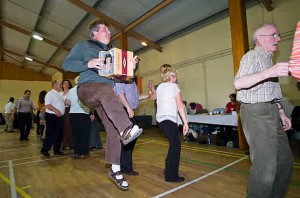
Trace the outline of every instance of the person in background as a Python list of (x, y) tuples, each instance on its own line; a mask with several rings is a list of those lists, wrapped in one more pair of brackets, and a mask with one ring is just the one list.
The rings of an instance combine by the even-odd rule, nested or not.
[[(139, 99), (145, 99), (149, 97), (148, 95), (139, 96), (138, 90), (137, 86), (135, 82), (131, 83), (115, 83), (114, 90), (120, 101), (127, 112), (128, 115), (130, 119), (133, 124), (137, 124), (134, 118), (134, 110), (138, 107), (139, 103)], [(137, 139), (133, 140), (133, 141), (126, 145), (122, 145), (121, 156), (121, 162), (120, 160), (121, 168), (121, 172), (127, 175), (135, 176), (139, 174), (139, 173), (133, 170), (132, 155)]]
[[(156, 91), (153, 85), (153, 82), (151, 81), (149, 81), (148, 86), (149, 91), (148, 92), (150, 100), (156, 100)], [(173, 67), (169, 64), (163, 64), (160, 68), (160, 74), (161, 78), (163, 78), (165, 69), (167, 69)], [(176, 83), (178, 84), (178, 82), (176, 79)]]
[(50, 157), (50, 156), (49, 152), (53, 145), (53, 150), (55, 155), (63, 155), (65, 154), (61, 151), (61, 147), (63, 132), (63, 117), (65, 109), (64, 99), (60, 93), (61, 88), (62, 84), (59, 80), (54, 80), (52, 83), (52, 90), (47, 93), (45, 97), (46, 117), (46, 138), (41, 149), (41, 154), (46, 157)]
[[(81, 103), (82, 102), (78, 99), (77, 92), (77, 85), (69, 90), (65, 102), (70, 108), (70, 117), (72, 130), (73, 134), (74, 144), (74, 158), (78, 158), (83, 159), (89, 157), (89, 145), (90, 137), (91, 121), (95, 119), (93, 114), (90, 115), (90, 110), (88, 107)], [(75, 80), (76, 84), (77, 84), (78, 76)]]
[(46, 118), (45, 114), (46, 116), (45, 109), (46, 111), (45, 102), (45, 97), (47, 93), (48, 92), (44, 90), (40, 92), (39, 95), (38, 108), (39, 106), (39, 129), (40, 129), (39, 133), (42, 141), (44, 141), (46, 137)]
[(179, 133), (179, 128), (177, 123), (178, 119), (178, 111), (182, 119), (183, 127), (183, 135), (185, 136), (188, 131), (188, 124), (184, 106), (181, 97), (180, 89), (176, 83), (177, 79), (177, 72), (173, 67), (169, 67), (162, 70), (161, 75), (163, 83), (160, 84), (156, 90), (156, 96), (157, 108), (156, 119), (160, 128), (166, 135), (170, 145), (167, 157), (165, 163), (165, 172), (164, 170), (165, 181), (170, 182), (180, 182), (184, 181), (184, 177), (179, 177), (179, 165), (180, 157), (181, 143)]
[(37, 109), (34, 105), (31, 99), (30, 100), (31, 92), (30, 90), (25, 90), (24, 95), (23, 97), (18, 100), (17, 101), (15, 105), (14, 110), (12, 114), (12, 118), (10, 119), (13, 119), (15, 113), (17, 113), (18, 121), (20, 132), (20, 141), (27, 141), (29, 140), (28, 136), (29, 138), (30, 131), (32, 127), (32, 118), (33, 110)]
[(225, 107), (224, 113), (227, 114), (231, 114), (233, 110), (234, 111), (237, 111), (237, 107), (236, 94), (233, 93), (229, 95), (230, 100), (231, 101), (227, 103)]
[(12, 113), (14, 109), (15, 104), (14, 103), (14, 99), (15, 101), (14, 97), (10, 97), (8, 103), (6, 103), (4, 109), (4, 113), (5, 125), (4, 130), (8, 132), (14, 132), (13, 129), (13, 120)]
[[(123, 190), (128, 190), (129, 186), (128, 183), (120, 172), (121, 143), (127, 144), (137, 138), (143, 132), (138, 126), (132, 124), (117, 97), (114, 93), (113, 88), (114, 80), (98, 75), (100, 67), (104, 60), (99, 58), (99, 51), (107, 51), (111, 48), (109, 44), (111, 35), (111, 26), (106, 20), (96, 20), (91, 24), (89, 29), (91, 40), (80, 42), (74, 46), (64, 61), (63, 66), (64, 71), (79, 72), (80, 76), (78, 84), (78, 97), (82, 103), (92, 109), (96, 110), (104, 126), (107, 133), (112, 133), (108, 136), (114, 139), (107, 138), (106, 159), (107, 163), (111, 164), (111, 168), (108, 174), (109, 178), (114, 182), (117, 187)], [(133, 65), (133, 69), (135, 69), (138, 59), (136, 55), (133, 59), (129, 60)]]
[(91, 111), (94, 116), (94, 120), (91, 121), (90, 139), (89, 148), (90, 146), (90, 151), (95, 150), (99, 150), (103, 149), (103, 148), (101, 140), (100, 132), (101, 130), (101, 126), (99, 117), (96, 111), (91, 110)]
[(253, 40), (256, 44), (255, 48), (244, 55), (241, 60), (239, 70), (235, 78), (234, 85), (237, 90), (237, 100), (241, 102), (240, 114), (243, 130), (250, 149), (250, 156), (252, 164), (249, 173), (247, 197), (262, 197), (267, 198), (284, 197), (289, 185), (291, 177), (293, 165), (293, 156), (289, 144), (287, 134), (284, 132), (291, 128), (291, 121), (286, 115), (280, 103), (282, 96), (281, 90), (278, 78), (280, 76), (289, 76), (289, 62), (281, 62), (274, 65), (272, 60), (273, 54), (278, 49), (278, 45), (281, 39), (278, 28), (273, 23), (264, 23), (253, 33)]
[[(66, 105), (65, 106), (65, 110), (63, 128), (63, 137), (62, 144), (63, 150), (68, 150), (73, 148), (73, 140), (72, 129), (69, 112), (70, 110), (70, 106)], [(69, 91), (72, 87), (72, 83), (68, 80), (63, 80), (62, 83), (62, 92), (61, 93), (65, 101)]]

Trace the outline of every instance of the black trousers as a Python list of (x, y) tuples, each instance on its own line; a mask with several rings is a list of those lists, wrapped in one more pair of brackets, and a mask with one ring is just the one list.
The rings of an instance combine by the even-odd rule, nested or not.
[(74, 153), (74, 154), (83, 155), (88, 155), (89, 153), (89, 145), (90, 137), (91, 123), (90, 116), (89, 114), (79, 113), (69, 113), (70, 117), (73, 135)]
[(28, 138), (30, 131), (32, 127), (32, 113), (25, 113), (19, 112), (18, 115), (18, 121), (20, 132), (20, 139)]
[(46, 139), (41, 150), (41, 152), (48, 152), (52, 147), (53, 145), (53, 149), (54, 153), (56, 153), (60, 152), (61, 148), (62, 139), (63, 135), (63, 116), (59, 117), (58, 117), (54, 114), (52, 114), (46, 113), (46, 124), (47, 122), (46, 129)]
[[(135, 145), (137, 141), (137, 139), (135, 139), (135, 140), (126, 145), (123, 145), (122, 143), (121, 153), (121, 157), (120, 162), (121, 170), (124, 171), (133, 171), (133, 167), (132, 156)], [(135, 120), (133, 116), (133, 118), (129, 118), (131, 122), (132, 122), (135, 126), (136, 122)], [(126, 109), (124, 108), (125, 109), (127, 114), (128, 114)]]
[(165, 134), (170, 144), (167, 157), (165, 163), (165, 180), (176, 180), (179, 176), (178, 171), (179, 173), (179, 163), (180, 159), (181, 143), (179, 133), (179, 129), (177, 125), (177, 123), (175, 123), (169, 120), (165, 120), (157, 124)]

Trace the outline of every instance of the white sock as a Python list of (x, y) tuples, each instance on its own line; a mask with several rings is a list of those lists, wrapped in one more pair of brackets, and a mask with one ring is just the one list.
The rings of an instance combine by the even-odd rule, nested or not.
[[(120, 169), (120, 165), (114, 164), (112, 164), (112, 167), (111, 167), (113, 171), (113, 172), (117, 172), (120, 171), (121, 167)], [(128, 182), (127, 181), (123, 181), (122, 184), (122, 186), (128, 186)], [(124, 177), (121, 175), (117, 175), (116, 177), (117, 179), (121, 179)]]
[(120, 165), (114, 164), (113, 163), (111, 167), (114, 173), (117, 172), (121, 170)]

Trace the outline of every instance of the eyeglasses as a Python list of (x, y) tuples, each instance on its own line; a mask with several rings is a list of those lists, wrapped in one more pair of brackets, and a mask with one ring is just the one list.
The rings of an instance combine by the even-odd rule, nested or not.
[(272, 37), (277, 39), (281, 38), (281, 37), (280, 33), (274, 33), (270, 35), (259, 35), (262, 36), (272, 36)]

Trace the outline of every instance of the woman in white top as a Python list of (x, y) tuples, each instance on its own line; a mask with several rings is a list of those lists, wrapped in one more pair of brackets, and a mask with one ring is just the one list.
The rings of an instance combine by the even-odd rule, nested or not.
[(180, 182), (184, 181), (184, 177), (179, 177), (179, 164), (180, 158), (181, 142), (179, 134), (179, 130), (177, 122), (178, 120), (178, 112), (182, 118), (183, 128), (183, 135), (187, 135), (186, 134), (188, 130), (188, 125), (187, 118), (185, 112), (185, 108), (182, 101), (180, 90), (176, 83), (177, 77), (177, 73), (175, 69), (171, 67), (168, 67), (161, 71), (161, 75), (163, 83), (160, 84), (156, 90), (157, 108), (156, 119), (160, 128), (166, 135), (170, 144), (168, 153), (165, 164), (165, 172), (164, 170), (165, 177), (165, 181), (174, 182)]
[[(76, 86), (70, 89), (67, 95), (65, 102), (69, 107), (70, 105), (70, 110), (69, 112), (72, 129), (74, 141), (74, 158), (78, 158), (83, 159), (89, 157), (90, 152), (89, 145), (90, 138), (91, 120), (94, 120), (94, 115), (90, 115), (90, 111), (89, 107), (85, 106), (78, 98), (77, 93), (77, 85)], [(77, 79), (76, 77), (75, 81), (76, 85), (77, 83), (78, 77)]]

